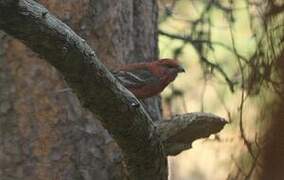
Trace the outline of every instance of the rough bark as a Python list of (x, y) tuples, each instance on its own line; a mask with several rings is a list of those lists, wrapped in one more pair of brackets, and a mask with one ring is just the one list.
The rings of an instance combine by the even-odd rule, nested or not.
[[(70, 91), (66, 90), (68, 87), (58, 72), (51, 66), (43, 61), (34, 53), (17, 40), (5, 36), (1, 41), (1, 48), (2, 52), (0, 70), (1, 75), (0, 90), (0, 106), (4, 108), (0, 113), (0, 143), (0, 179), (48, 179), (93, 179), (93, 176), (103, 180), (110, 179), (123, 179), (124, 174), (123, 167), (121, 163), (122, 156), (118, 147), (99, 121), (95, 120), (92, 114), (81, 108), (75, 95)], [(50, 7), (56, 15), (63, 19), (70, 25), (79, 32), (82, 30), (79, 27), (82, 20), (87, 18), (88, 3), (80, 1), (58, 1), (41, 1), (46, 5)]]
[(207, 137), (211, 134), (217, 133), (223, 128), (226, 123), (225, 119), (219, 117), (213, 114), (207, 113), (202, 113), (199, 112), (195, 113), (190, 113), (181, 115), (177, 115), (172, 118), (173, 119), (161, 121), (156, 123), (160, 136), (160, 138), (163, 144), (165, 151), (167, 155), (176, 155), (185, 150), (189, 149), (194, 141), (198, 139)]
[[(1, 141), (6, 144), (1, 147), (1, 178), (40, 179), (89, 179), (95, 177), (99, 179), (122, 179), (124, 175), (121, 162), (122, 156), (116, 144), (99, 122), (94, 118), (92, 114), (81, 108), (76, 97), (68, 88), (59, 73), (18, 41), (11, 38), (5, 38), (5, 42), (1, 42), (3, 53), (1, 60), (1, 68), (2, 80), (0, 86), (1, 96), (7, 100), (1, 99), (0, 103), (4, 110), (9, 101), (9, 113), (1, 113), (1, 127), (5, 128), (11, 124), (18, 125), (11, 127), (10, 131), (5, 131), (6, 135), (0, 137)], [(148, 32), (141, 32), (140, 37), (148, 37), (152, 46), (140, 48), (133, 43), (137, 38), (133, 23), (134, 13), (136, 19), (145, 20), (149, 30), (155, 32), (156, 22), (156, 13), (151, 13), (157, 9), (155, 2), (140, 5), (144, 8), (143, 17), (139, 17), (140, 12), (134, 12), (134, 6), (132, 1), (90, 0), (74, 0), (70, 1), (60, 0), (39, 1), (61, 19), (70, 26), (94, 48), (98, 50), (98, 55), (107, 66), (111, 68), (122, 63), (129, 63), (142, 60), (129, 55), (136, 50), (144, 53), (147, 58), (157, 56), (157, 44), (155, 34)], [(17, 165), (13, 158), (26, 156), (21, 161), (21, 165)], [(158, 109), (149, 108), (148, 110), (155, 113), (159, 116)], [(30, 150), (25, 155), (21, 152), (24, 148)], [(135, 43), (136, 44), (143, 44), (143, 40)], [(10, 141), (11, 137), (18, 141)], [(20, 132), (14, 135), (13, 131)], [(6, 153), (2, 152), (4, 146)], [(10, 151), (16, 153), (6, 154)], [(1, 134), (5, 132), (1, 130)]]
[[(153, 117), (160, 119), (159, 115), (150, 117), (136, 98), (117, 82), (105, 67), (100, 62), (96, 54), (88, 44), (68, 27), (52, 15), (42, 6), (30, 0), (8, 1), (0, 1), (0, 28), (22, 41), (34, 51), (42, 56), (62, 74), (65, 80), (79, 98), (82, 105), (94, 113), (96, 117), (111, 134), (122, 150), (130, 179), (167, 179), (166, 156), (163, 151), (160, 135), (152, 121)], [(16, 140), (7, 144), (19, 146), (20, 151), (14, 154), (21, 156), (26, 155), (26, 159), (15, 162), (13, 158), (6, 160), (9, 146), (3, 148), (5, 153), (1, 158), (11, 164), (8, 171), (3, 171), (4, 177), (10, 178), (12, 171), (18, 170), (19, 174), (13, 179), (74, 179), (111, 178), (104, 176), (99, 178), (94, 171), (101, 169), (96, 167), (96, 159), (102, 158), (96, 156), (97, 145), (92, 150), (89, 134), (100, 132), (95, 128), (96, 124), (92, 117), (85, 119), (81, 116), (76, 118), (76, 114), (68, 113), (72, 108), (65, 108), (64, 104), (58, 103), (58, 93), (73, 93), (62, 85), (62, 79), (59, 79), (60, 83), (41, 88), (39, 92), (35, 89), (35, 101), (25, 101), (20, 107), (19, 113), (28, 111), (21, 108), (32, 107), (37, 109), (32, 112), (35, 118), (19, 119), (15, 118), (18, 126), (13, 126), (13, 130), (18, 134), (12, 135), (10, 131), (2, 130), (6, 138), (12, 137)], [(154, 22), (156, 9), (155, 1), (142, 2), (136, 0), (133, 4), (132, 15), (134, 20), (131, 35), (133, 35), (132, 44), (128, 52), (120, 56), (130, 60), (137, 51), (145, 52), (140, 54), (143, 59), (149, 56), (157, 56), (156, 34), (154, 30), (141, 31), (137, 26), (146, 27), (149, 22)], [(96, 35), (100, 30), (95, 31), (85, 28), (82, 37), (92, 35), (100, 39), (107, 31), (108, 37), (116, 31), (116, 22), (109, 22), (115, 26), (106, 26), (101, 35)], [(109, 7), (111, 12), (117, 12), (109, 1), (90, 1), (90, 4), (97, 2), (94, 7), (98, 8), (94, 12), (88, 11), (93, 18), (98, 12), (105, 13), (100, 9), (100, 5), (105, 8)], [(112, 65), (111, 60), (120, 60), (115, 54), (115, 47), (108, 53), (110, 61), (106, 60), (106, 64)], [(95, 27), (104, 26), (109, 17), (102, 15), (103, 21), (92, 22)], [(34, 84), (29, 80), (19, 85), (19, 93), (23, 88), (27, 91), (31, 89), (24, 87), (29, 84), (37, 86), (38, 82)], [(79, 106), (77, 100), (67, 98), (68, 104)], [(150, 46), (134, 42), (144, 38)], [(122, 11), (122, 2), (114, 2), (115, 7)], [(159, 104), (155, 102), (155, 113), (159, 112)], [(20, 59), (22, 55), (20, 50), (17, 54), (11, 53)], [(136, 18), (151, 13), (150, 20), (144, 17)], [(16, 67), (14, 76), (21, 75)], [(116, 37), (110, 37), (112, 45), (119, 41), (112, 41)], [(92, 41), (94, 47), (102, 41)], [(24, 59), (32, 59), (36, 65), (36, 60), (28, 56)], [(4, 127), (9, 123), (4, 117)], [(53, 73), (57, 80), (58, 76), (53, 68)], [(50, 87), (57, 87), (60, 91), (55, 91)], [(88, 24), (88, 20), (83, 20), (79, 22)], [(26, 167), (32, 174), (22, 169)], [(42, 109), (38, 110), (38, 105), (42, 105)], [(145, 35), (153, 36), (152, 40)], [(132, 104), (140, 104), (139, 108)], [(124, 25), (124, 20), (122, 20), (120, 25)], [(8, 82), (12, 87), (14, 82)], [(25, 134), (25, 138), (18, 138)], [(35, 123), (40, 128), (35, 128)], [(103, 141), (108, 136), (103, 136)], [(148, 47), (155, 48), (146, 50)], [(124, 14), (124, 18), (129, 17)], [(38, 77), (36, 73), (33, 77)], [(34, 104), (24, 104), (28, 102)]]

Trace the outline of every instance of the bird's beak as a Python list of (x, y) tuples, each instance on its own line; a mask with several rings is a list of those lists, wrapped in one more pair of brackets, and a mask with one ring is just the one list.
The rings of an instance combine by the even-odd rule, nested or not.
[(178, 73), (180, 73), (185, 72), (184, 68), (180, 66), (178, 68)]

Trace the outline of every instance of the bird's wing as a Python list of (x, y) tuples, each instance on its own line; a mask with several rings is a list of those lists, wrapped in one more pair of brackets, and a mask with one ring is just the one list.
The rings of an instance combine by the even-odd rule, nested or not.
[(159, 78), (157, 77), (151, 72), (145, 68), (139, 68), (141, 69), (125, 70), (121, 70), (112, 72), (114, 75), (125, 87), (130, 88), (136, 88), (141, 87), (145, 85), (155, 84), (159, 82)]

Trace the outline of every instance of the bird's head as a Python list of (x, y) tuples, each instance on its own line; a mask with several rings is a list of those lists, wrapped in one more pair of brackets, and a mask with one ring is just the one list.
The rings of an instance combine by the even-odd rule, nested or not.
[(179, 64), (177, 60), (171, 59), (162, 59), (156, 62), (158, 66), (159, 65), (161, 67), (162, 67), (168, 71), (174, 74), (179, 74), (177, 73), (185, 72), (184, 68)]

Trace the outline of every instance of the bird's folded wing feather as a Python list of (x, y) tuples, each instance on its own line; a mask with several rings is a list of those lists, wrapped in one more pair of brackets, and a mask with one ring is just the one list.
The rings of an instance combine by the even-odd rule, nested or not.
[(146, 69), (142, 68), (141, 69), (129, 70), (120, 70), (112, 72), (113, 74), (122, 84), (123, 85), (128, 88), (137, 88), (142, 87), (146, 85), (156, 84), (159, 83), (159, 78), (157, 77), (151, 72), (145, 68)]

